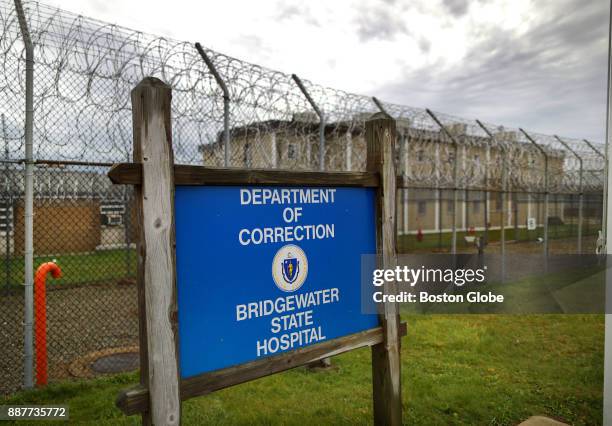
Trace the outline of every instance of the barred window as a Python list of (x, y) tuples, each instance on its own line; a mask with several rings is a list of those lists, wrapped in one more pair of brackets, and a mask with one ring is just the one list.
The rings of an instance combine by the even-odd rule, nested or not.
[(249, 167), (251, 164), (251, 154), (250, 145), (249, 143), (245, 143), (243, 149), (243, 164), (247, 167)]
[(297, 157), (297, 152), (295, 144), (291, 143), (287, 145), (287, 158), (290, 159), (296, 159)]
[(426, 215), (427, 205), (426, 201), (419, 201), (418, 204), (418, 214), (421, 215)]

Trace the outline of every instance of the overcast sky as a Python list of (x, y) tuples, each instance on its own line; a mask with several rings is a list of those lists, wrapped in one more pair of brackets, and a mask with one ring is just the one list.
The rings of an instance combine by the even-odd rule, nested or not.
[(608, 0), (228, 0), (212, 2), (199, 0), (152, 1), (145, 0), (42, 0), (70, 11), (143, 31), (187, 41), (197, 41), (214, 50), (271, 68), (298, 75), (317, 83), (361, 94), (374, 95), (388, 101), (419, 107), (425, 107), (466, 118), (479, 118), (485, 121), (580, 138), (604, 140), (609, 6)]

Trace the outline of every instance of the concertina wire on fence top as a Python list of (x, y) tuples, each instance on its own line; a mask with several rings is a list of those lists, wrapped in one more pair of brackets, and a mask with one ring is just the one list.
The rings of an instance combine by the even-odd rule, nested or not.
[[(223, 166), (223, 92), (192, 43), (157, 37), (73, 14), (35, 2), (26, 2), (24, 6), (35, 48), (34, 103), (35, 107), (34, 150), (36, 159), (91, 162), (120, 162), (129, 160), (132, 148), (130, 90), (145, 76), (157, 76), (173, 87), (173, 138), (177, 163)], [(436, 113), (439, 120), (454, 135), (458, 145), (455, 162), (453, 142), (424, 109), (381, 102), (378, 107), (372, 98), (320, 86), (305, 80), (303, 85), (325, 116), (325, 169), (330, 170), (359, 170), (366, 167), (362, 135), (365, 118), (382, 109), (398, 120), (398, 135), (407, 138), (407, 154), (416, 158), (405, 171), (408, 184), (430, 188), (501, 189), (501, 179), (492, 171), (501, 170), (502, 158), (509, 162), (507, 190), (544, 192), (543, 155), (520, 130), (486, 123), (492, 138), (474, 121)], [(314, 169), (319, 167), (318, 117), (290, 75), (245, 62), (208, 49), (204, 49), (229, 91), (230, 167), (282, 167)], [(0, 110), (3, 116), (3, 138), (8, 141), (8, 160), (23, 159), (24, 77), (24, 50), (12, 1), (2, 0), (0, 4), (1, 50)], [(549, 156), (548, 192), (573, 193), (579, 190), (579, 161), (583, 162), (583, 183), (585, 190), (599, 191), (603, 183), (603, 158), (583, 141), (528, 132)], [(87, 191), (114, 191), (103, 178), (92, 176)], [(271, 138), (291, 144), (290, 153), (272, 151)], [(451, 170), (456, 161), (457, 165), (456, 184)], [(346, 149), (349, 138), (353, 149)]]
[[(445, 233), (458, 216), (457, 201), (463, 202), (463, 222), (456, 225), (464, 230), (490, 220), (492, 225), (514, 224), (512, 238), (534, 241), (539, 234), (519, 230), (518, 217), (536, 216), (538, 225), (546, 221), (542, 206), (543, 193), (555, 193), (549, 216), (563, 216), (564, 209), (576, 209), (576, 194), (591, 193), (584, 201), (584, 235), (592, 235), (599, 227), (604, 165), (602, 145), (570, 138), (539, 134), (401, 105), (325, 87), (203, 48), (204, 53), (227, 90), (226, 94), (193, 43), (158, 37), (77, 15), (35, 2), (23, 3), (34, 48), (34, 215), (34, 265), (56, 258), (63, 271), (63, 279), (50, 283), (47, 299), (49, 369), (50, 381), (74, 377), (85, 378), (134, 366), (132, 354), (138, 343), (136, 293), (134, 283), (136, 263), (132, 189), (111, 184), (106, 175), (110, 163), (131, 161), (132, 143), (131, 90), (144, 76), (156, 76), (172, 86), (173, 141), (176, 163), (220, 166), (306, 170), (363, 170), (365, 166), (364, 120), (379, 111), (396, 118), (398, 132), (397, 157), (403, 185), (410, 189), (414, 211), (404, 207), (398, 217), (398, 231), (412, 235), (429, 226), (437, 232), (434, 243), (440, 248), (449, 242)], [(25, 53), (13, 0), (0, 0), (0, 343), (0, 394), (14, 391), (23, 384), (24, 181)], [(575, 216), (550, 232), (565, 236), (575, 233)], [(512, 210), (501, 197), (494, 204), (494, 193), (512, 192)], [(228, 159), (225, 163), (225, 117), (229, 126)], [(479, 207), (485, 191), (491, 204), (489, 213)], [(466, 192), (450, 196), (455, 187)], [(418, 243), (404, 239), (408, 249)], [(401, 192), (407, 204), (408, 191)]]

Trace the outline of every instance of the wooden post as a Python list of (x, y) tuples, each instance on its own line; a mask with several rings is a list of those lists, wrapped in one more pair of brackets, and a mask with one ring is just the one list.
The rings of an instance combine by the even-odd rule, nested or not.
[[(366, 167), (368, 172), (379, 172), (381, 181), (377, 196), (377, 255), (382, 258), (382, 268), (394, 268), (396, 263), (396, 236), (395, 232), (396, 200), (396, 176), (394, 160), (395, 154), (396, 124), (394, 120), (382, 113), (376, 113), (366, 123), (367, 162)], [(402, 421), (400, 338), (399, 333), (399, 311), (396, 303), (386, 303), (380, 315), (383, 332), (383, 343), (372, 346), (372, 369), (373, 391), (374, 423), (378, 425), (400, 425)], [(384, 290), (386, 294), (393, 294), (397, 291), (395, 283), (385, 284)]]
[(138, 259), (138, 289), (140, 317), (140, 328), (145, 327), (146, 333), (140, 332), (141, 382), (150, 392), (149, 412), (143, 415), (143, 424), (168, 425), (178, 425), (180, 421), (180, 408), (177, 333), (174, 216), (174, 178), (171, 121), (171, 88), (159, 79), (146, 77), (131, 92), (133, 124), (133, 157), (135, 162), (142, 163), (142, 182), (135, 190), (139, 220)]

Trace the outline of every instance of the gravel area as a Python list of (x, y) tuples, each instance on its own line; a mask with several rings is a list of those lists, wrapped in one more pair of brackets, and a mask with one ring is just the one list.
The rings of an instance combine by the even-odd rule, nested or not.
[[(49, 371), (49, 381), (69, 377), (68, 366), (75, 360), (97, 350), (118, 347), (138, 345), (138, 324), (136, 286), (132, 284), (109, 283), (50, 289), (47, 293), (47, 315)], [(23, 381), (23, 308), (24, 302), (22, 289), (11, 289), (13, 294), (8, 294), (4, 289), (0, 289), (0, 378), (0, 393), (10, 393), (20, 388)]]

